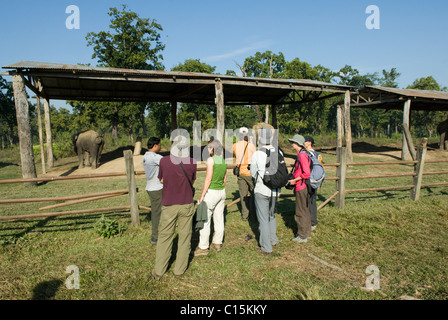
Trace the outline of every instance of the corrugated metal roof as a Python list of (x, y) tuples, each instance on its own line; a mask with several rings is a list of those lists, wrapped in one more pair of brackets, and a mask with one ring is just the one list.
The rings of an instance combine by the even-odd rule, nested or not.
[[(372, 89), (374, 90), (378, 90), (395, 94), (408, 97), (414, 97), (432, 99), (437, 99), (448, 100), (448, 92), (429, 90), (405, 89), (403, 89), (394, 88), (375, 86), (367, 86), (366, 88)], [(361, 92), (366, 90), (361, 89), (360, 92)]]
[(232, 80), (255, 81), (269, 83), (290, 83), (295, 85), (314, 86), (319, 86), (344, 89), (352, 89), (352, 87), (344, 85), (305, 79), (283, 79), (257, 78), (253, 78), (214, 74), (198, 73), (188, 72), (144, 70), (128, 69), (105, 67), (96, 67), (81, 65), (75, 65), (56, 63), (50, 63), (30, 61), (23, 61), (3, 67), (5, 69), (14, 69), (19, 70), (23, 69), (36, 70), (42, 70), (82, 72), (87, 72), (109, 74), (113, 73), (120, 74), (146, 76), (162, 76), (173, 77), (171, 76), (215, 79), (218, 77), (223, 80)]

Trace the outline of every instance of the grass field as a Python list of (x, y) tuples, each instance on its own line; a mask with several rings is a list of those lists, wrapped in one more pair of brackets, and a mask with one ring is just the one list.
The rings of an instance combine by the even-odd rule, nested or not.
[[(154, 281), (150, 275), (155, 262), (155, 246), (150, 244), (151, 226), (148, 214), (141, 210), (141, 226), (132, 228), (129, 212), (105, 212), (105, 217), (116, 220), (127, 228), (123, 234), (107, 240), (95, 233), (95, 225), (103, 213), (0, 222), (0, 299), (28, 299), (87, 300), (96, 299), (209, 300), (393, 300), (405, 296), (428, 300), (448, 300), (448, 186), (422, 188), (421, 199), (415, 203), (409, 199), (409, 190), (348, 194), (344, 211), (334, 208), (334, 200), (318, 212), (319, 224), (308, 243), (300, 244), (291, 241), (296, 229), (294, 217), (294, 198), (279, 198), (276, 217), (280, 242), (269, 257), (256, 252), (257, 244), (256, 239), (246, 240), (248, 234), (255, 235), (256, 221), (245, 222), (241, 220), (238, 205), (228, 207), (225, 217), (225, 237), (222, 253), (212, 252), (207, 256), (191, 258), (189, 268), (183, 277), (175, 277), (170, 269), (160, 282)], [(41, 183), (38, 187), (27, 188), (20, 184), (0, 184), (0, 199), (31, 198), (93, 193), (127, 188), (125, 177)], [(21, 177), (17, 151), (1, 151), (0, 180)], [(383, 179), (347, 180), (347, 189), (368, 188), (378, 186), (411, 184), (411, 177), (387, 181)], [(0, 216), (40, 213), (38, 208), (52, 203), (0, 204)], [(70, 210), (129, 205), (128, 195), (71, 206), (62, 210)], [(381, 172), (412, 171), (412, 167), (403, 165), (399, 168), (358, 166), (349, 168), (349, 175), (377, 174)], [(366, 268), (372, 264), (379, 269), (380, 289), (373, 292), (364, 290), (367, 277)], [(79, 268), (80, 289), (68, 289), (64, 283), (70, 275), (65, 269), (73, 264)], [(318, 192), (318, 205), (334, 193), (335, 181), (327, 181)], [(226, 204), (238, 198), (236, 178), (229, 174)], [(448, 171), (448, 164), (426, 164), (425, 171)], [(447, 175), (425, 176), (425, 183), (447, 181)], [(146, 192), (138, 192), (139, 205), (151, 206)], [(372, 161), (365, 153), (355, 153), (355, 162)], [(324, 155), (327, 163), (336, 162), (335, 154), (327, 151)], [(145, 181), (144, 176), (137, 176), (137, 187), (144, 191)], [(205, 172), (199, 172), (196, 189), (204, 182)], [(328, 176), (335, 176), (335, 167), (328, 167)], [(197, 245), (198, 235), (193, 234), (193, 246)]]

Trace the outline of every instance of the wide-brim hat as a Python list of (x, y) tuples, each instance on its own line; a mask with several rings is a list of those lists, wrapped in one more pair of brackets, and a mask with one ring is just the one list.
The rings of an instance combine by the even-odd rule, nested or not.
[(295, 143), (303, 147), (304, 147), (305, 139), (302, 135), (295, 134), (292, 138), (288, 139), (291, 143)]

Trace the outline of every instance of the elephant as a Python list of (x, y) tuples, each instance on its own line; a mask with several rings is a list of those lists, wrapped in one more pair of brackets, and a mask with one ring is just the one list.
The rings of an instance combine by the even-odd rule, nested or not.
[(100, 158), (104, 144), (104, 138), (98, 133), (92, 130), (88, 130), (77, 134), (73, 136), (74, 150), (77, 154), (79, 159), (79, 168), (84, 168), (84, 152), (89, 153), (89, 164), (91, 164), (92, 168), (95, 169), (98, 167)]
[(440, 141), (439, 146), (440, 150), (448, 150), (448, 118), (447, 120), (440, 122), (438, 126), (437, 127), (437, 132), (440, 136)]

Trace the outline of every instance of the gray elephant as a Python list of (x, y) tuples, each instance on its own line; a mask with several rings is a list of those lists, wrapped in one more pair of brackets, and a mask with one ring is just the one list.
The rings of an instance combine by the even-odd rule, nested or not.
[(104, 144), (104, 140), (102, 136), (98, 133), (92, 130), (88, 130), (77, 134), (73, 136), (74, 150), (77, 154), (79, 159), (79, 168), (84, 168), (84, 152), (87, 152), (89, 155), (89, 161), (93, 169), (97, 168), (99, 164), (99, 160), (101, 155)]
[(441, 122), (437, 127), (437, 132), (440, 136), (440, 141), (439, 146), (440, 150), (448, 150), (448, 119), (446, 120)]

